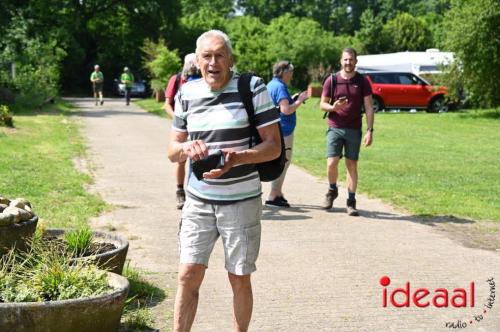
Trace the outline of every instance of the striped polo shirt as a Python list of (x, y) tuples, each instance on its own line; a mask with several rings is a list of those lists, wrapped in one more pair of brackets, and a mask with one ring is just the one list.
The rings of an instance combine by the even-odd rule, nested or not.
[[(248, 117), (237, 88), (239, 74), (235, 73), (227, 85), (222, 90), (212, 91), (203, 78), (188, 82), (183, 85), (176, 96), (175, 109), (175, 116), (173, 122), (174, 130), (188, 133), (188, 140), (203, 140), (207, 146), (210, 154), (218, 150), (231, 151), (240, 151), (248, 149), (249, 145), (250, 129)], [(261, 185), (258, 173), (254, 164), (237, 165), (217, 179), (206, 179), (198, 180), (189, 168), (187, 194), (194, 198), (208, 203), (221, 204), (227, 204), (259, 196), (261, 192)], [(257, 128), (265, 127), (279, 121), (279, 114), (270, 98), (266, 87), (262, 79), (254, 76), (251, 81), (250, 88), (253, 93), (253, 101), (255, 112)]]

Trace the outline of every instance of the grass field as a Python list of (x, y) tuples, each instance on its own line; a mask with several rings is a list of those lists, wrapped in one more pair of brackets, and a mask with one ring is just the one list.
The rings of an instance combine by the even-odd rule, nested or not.
[[(433, 114), (423, 112), (413, 113), (377, 113), (375, 119), (374, 143), (370, 148), (362, 147), (359, 168), (359, 191), (383, 199), (416, 215), (447, 216), (463, 217), (472, 219), (500, 221), (500, 111), (487, 110)], [(312, 99), (299, 109), (295, 140), (294, 163), (306, 169), (314, 175), (326, 178), (325, 153), (325, 135), (326, 125), (319, 110), (319, 99)], [(342, 162), (341, 181), (345, 180), (345, 168)], [(362, 124), (366, 129), (366, 121)]]
[(15, 129), (0, 127), (0, 195), (10, 198), (24, 197), (33, 203), (34, 210), (47, 226), (54, 227), (75, 227), (86, 223), (88, 218), (98, 215), (106, 209), (106, 205), (100, 197), (88, 193), (85, 188), (91, 181), (91, 177), (76, 170), (72, 160), (85, 154), (85, 148), (77, 124), (68, 118), (72, 111), (69, 105), (61, 104), (49, 105), (39, 112), (17, 112), (14, 117)]
[[(419, 216), (450, 216), (481, 220), (500, 221), (500, 110), (490, 110), (472, 111), (431, 114), (423, 112), (377, 113), (375, 119), (374, 144), (368, 148), (362, 146), (359, 167), (359, 182), (358, 191), (382, 199)], [(312, 98), (299, 109), (294, 143), (295, 147), (293, 162), (316, 176), (326, 178), (325, 137), (326, 126), (319, 108), (319, 98)], [(165, 116), (164, 111), (158, 111), (163, 105), (150, 99), (138, 102), (139, 105), (150, 112)], [(345, 181), (345, 167), (341, 161), (340, 181)], [(365, 118), (362, 126), (366, 127)]]

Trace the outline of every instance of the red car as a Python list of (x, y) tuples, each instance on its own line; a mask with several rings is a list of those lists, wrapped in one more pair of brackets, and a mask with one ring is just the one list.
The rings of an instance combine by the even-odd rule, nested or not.
[(444, 96), (448, 93), (446, 87), (432, 86), (422, 78), (412, 73), (402, 72), (367, 72), (364, 73), (371, 85), (373, 96), (373, 108), (376, 113), (386, 108), (412, 108), (427, 109), (427, 111), (433, 113), (446, 111), (447, 107)]

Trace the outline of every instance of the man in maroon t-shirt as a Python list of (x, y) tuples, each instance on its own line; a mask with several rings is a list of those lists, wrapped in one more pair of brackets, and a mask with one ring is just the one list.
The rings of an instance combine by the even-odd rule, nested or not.
[(329, 183), (329, 188), (322, 208), (331, 209), (334, 201), (338, 196), (337, 180), (338, 176), (338, 165), (341, 157), (345, 154), (346, 160), (348, 194), (347, 205), (347, 213), (352, 216), (358, 216), (355, 194), (358, 180), (357, 166), (362, 134), (362, 106), (364, 106), (367, 124), (367, 131), (364, 137), (364, 145), (369, 146), (372, 142), (374, 115), (372, 107), (372, 93), (370, 84), (363, 76), (355, 71), (357, 60), (357, 55), (355, 50), (351, 48), (344, 48), (340, 61), (342, 70), (335, 74), (332, 90), (332, 76), (325, 80), (320, 105), (321, 109), (328, 114), (327, 149), (327, 172)]

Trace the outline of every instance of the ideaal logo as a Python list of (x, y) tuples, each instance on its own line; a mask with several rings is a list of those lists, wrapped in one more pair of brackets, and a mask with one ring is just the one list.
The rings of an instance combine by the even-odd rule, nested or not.
[[(475, 282), (471, 281), (467, 287), (450, 290), (443, 288), (437, 288), (432, 291), (427, 288), (417, 288), (413, 290), (409, 281), (406, 282), (404, 287), (395, 288), (391, 290), (387, 288), (391, 283), (391, 279), (387, 276), (383, 276), (380, 280), (380, 285), (383, 286), (382, 297), (382, 306), (387, 307), (391, 305), (396, 308), (409, 307), (413, 304), (415, 306), (421, 308), (432, 306), (439, 308), (447, 307), (464, 308), (468, 307), (475, 308)], [(489, 290), (489, 295), (482, 307), (484, 308), (481, 314), (475, 315), (467, 321), (459, 320), (455, 322), (445, 322), (445, 327), (453, 329), (461, 329), (483, 320), (488, 311), (492, 309), (495, 301), (495, 282), (493, 277), (486, 280)]]

